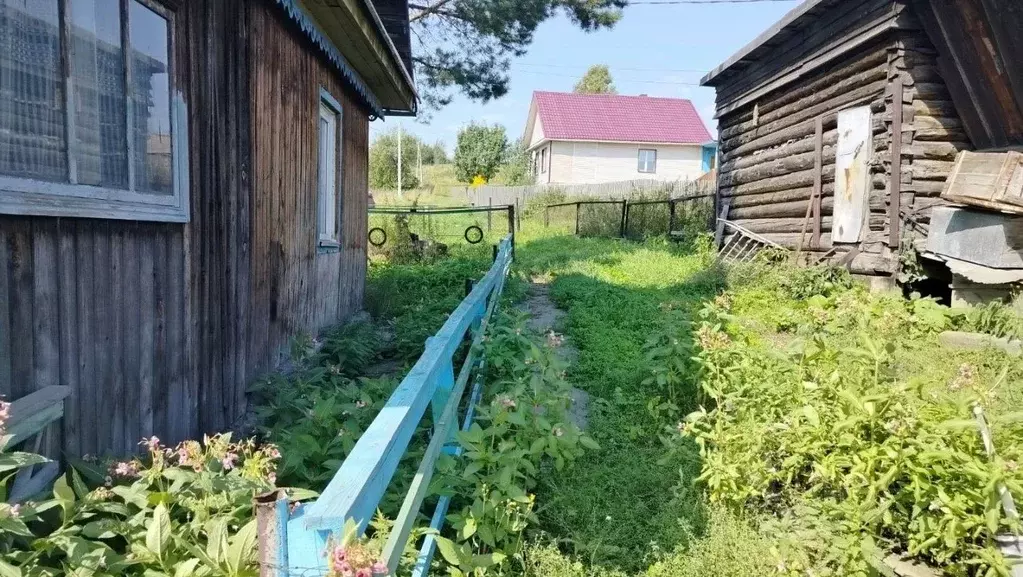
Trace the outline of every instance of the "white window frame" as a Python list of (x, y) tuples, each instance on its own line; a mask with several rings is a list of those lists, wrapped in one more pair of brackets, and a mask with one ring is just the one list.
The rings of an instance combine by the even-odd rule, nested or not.
[(545, 174), (548, 170), (548, 157), (549, 159), (548, 151), (548, 147), (546, 146), (541, 149), (540, 170), (541, 174)]
[[(317, 197), (317, 245), (319, 249), (335, 250), (340, 248), (339, 237), (339, 201), (341, 197), (342, 121), (342, 107), (326, 90), (321, 88), (318, 108), (317, 127), (317, 156), (318, 160)], [(321, 130), (325, 121), (327, 127), (326, 131)]]
[[(129, 180), (129, 190), (89, 185), (77, 184), (73, 113), (75, 109), (73, 84), (70, 72), (71, 26), (69, 0), (59, 0), (59, 12), (61, 19), (61, 50), (65, 112), (65, 130), (68, 182), (43, 181), (0, 174), (0, 214), (97, 218), (184, 223), (190, 220), (187, 110), (182, 96), (176, 89), (176, 60), (175, 15), (173, 11), (152, 0), (121, 0), (122, 45), (126, 63), (126, 139)], [(131, 69), (129, 56), (131, 49), (128, 16), (128, 6), (131, 1), (135, 1), (166, 19), (168, 28), (168, 80), (170, 96), (172, 195), (130, 191), (134, 184), (134, 163), (132, 137), (134, 115), (132, 94), (127, 93), (130, 82)]]
[[(639, 148), (637, 155), (637, 172), (645, 174), (656, 174), (657, 164), (657, 149)], [(648, 152), (652, 153), (653, 159), (648, 171), (644, 169), (647, 163), (644, 162), (643, 155), (644, 152)]]

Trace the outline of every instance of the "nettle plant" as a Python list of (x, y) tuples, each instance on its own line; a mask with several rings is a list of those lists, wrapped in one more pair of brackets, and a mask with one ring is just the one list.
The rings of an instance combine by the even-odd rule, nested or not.
[[(232, 442), (229, 435), (216, 435), (201, 442), (187, 441), (172, 448), (162, 446), (156, 437), (144, 441), (147, 457), (116, 463), (107, 470), (89, 464), (81, 474), (75, 469), (55, 483), (52, 499), (15, 505), (0, 505), (0, 575), (7, 577), (34, 577), (70, 575), (95, 577), (133, 575), (150, 577), (173, 576), (245, 577), (258, 575), (256, 556), (256, 527), (252, 503), (254, 495), (273, 487), (278, 450), (272, 445), (258, 446), (252, 440)], [(0, 474), (10, 471), (11, 462), (44, 461), (41, 457), (19, 453), (0, 453)], [(82, 477), (102, 483), (92, 489)], [(309, 495), (295, 494), (294, 499)]]
[[(704, 467), (699, 479), (708, 489), (711, 500), (769, 516), (764, 531), (779, 536), (775, 553), (781, 575), (874, 575), (888, 551), (913, 557), (943, 568), (949, 575), (1008, 575), (1008, 567), (995, 542), (995, 535), (1019, 531), (1019, 521), (1003, 516), (997, 488), (1002, 484), (1015, 494), (1023, 494), (1023, 476), (1016, 465), (1023, 456), (1023, 431), (1019, 414), (990, 419), (1000, 455), (988, 459), (971, 412), (974, 405), (985, 405), (1000, 382), (980, 383), (973, 368), (965, 365), (950, 384), (899, 379), (893, 365), (911, 330), (931, 330), (939, 321), (931, 305), (910, 303), (889, 316), (869, 310), (858, 310), (859, 326), (847, 339), (830, 338), (824, 330), (789, 353), (770, 350), (747, 339), (722, 306), (709, 305), (694, 338), (699, 344), (696, 358), (707, 407), (690, 415), (681, 430), (699, 445)], [(838, 306), (847, 314), (852, 302)]]
[(479, 408), (475, 422), (468, 431), (458, 433), (457, 440), (464, 450), (463, 458), (440, 463), (439, 484), (457, 499), (448, 520), (455, 533), (452, 538), (439, 537), (438, 546), (452, 576), (482, 575), (511, 558), (521, 557), (524, 531), (534, 521), (535, 489), (539, 475), (548, 467), (560, 470), (568, 466), (587, 449), (598, 450), (598, 444), (568, 419), (569, 385), (565, 379), (565, 363), (556, 356), (555, 348), (561, 344), (560, 337), (552, 333), (546, 336), (546, 343), (526, 330), (520, 317), (501, 314), (485, 339), (489, 369), (487, 379), (490, 401)]

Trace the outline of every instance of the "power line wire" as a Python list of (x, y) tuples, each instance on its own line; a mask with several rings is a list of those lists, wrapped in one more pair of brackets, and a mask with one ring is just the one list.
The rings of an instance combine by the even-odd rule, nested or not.
[(764, 3), (793, 2), (798, 0), (635, 0), (630, 2), (626, 5), (683, 5), (706, 4), (741, 4)]
[[(621, 67), (613, 65), (608, 65), (610, 69), (617, 71), (654, 72), (683, 72), (706, 73), (708, 69), (682, 69), (660, 68), (647, 68)], [(513, 66), (539, 67), (548, 68), (573, 69), (589, 68), (592, 64), (578, 64), (574, 65), (554, 64), (523, 62), (515, 62)]]
[[(688, 86), (701, 86), (699, 82), (683, 82), (667, 81), (645, 80), (639, 80), (623, 78), (615, 78), (615, 82), (630, 83), (657, 84), (665, 85)], [(518, 72), (543, 76), (560, 77), (578, 79), (582, 77), (580, 75), (562, 74), (531, 70), (519, 69)], [(516, 68), (513, 64), (512, 68)]]

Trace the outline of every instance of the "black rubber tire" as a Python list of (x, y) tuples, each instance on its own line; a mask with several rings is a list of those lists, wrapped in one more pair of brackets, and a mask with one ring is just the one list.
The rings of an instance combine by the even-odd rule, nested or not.
[[(378, 227), (376, 227), (369, 230), (368, 235), (368, 240), (370, 244), (376, 247), (382, 246), (386, 243), (387, 239), (387, 234), (385, 230)], [(379, 231), (382, 236), (378, 243), (374, 241), (374, 232)]]
[[(471, 225), (465, 230), (464, 237), (467, 242), (471, 244), (477, 244), (483, 241), (484, 235), (483, 231), (480, 227), (475, 225)], [(479, 234), (474, 241), (470, 236), (470, 232), (475, 231)]]

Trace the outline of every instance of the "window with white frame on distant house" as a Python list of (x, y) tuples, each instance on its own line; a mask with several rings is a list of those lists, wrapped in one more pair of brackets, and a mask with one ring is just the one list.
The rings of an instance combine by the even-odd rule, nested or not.
[(0, 0), (0, 213), (111, 218), (181, 222), (188, 221), (187, 133), (184, 103), (174, 92), (174, 13), (154, 0)]
[(656, 149), (639, 149), (638, 154), (638, 172), (643, 173), (656, 173), (657, 153)]
[(321, 90), (321, 98), (319, 106), (318, 157), (318, 181), (317, 218), (318, 246), (322, 248), (339, 248), (337, 224), (338, 208), (339, 170), (341, 154), (341, 106), (325, 91)]
[(548, 165), (547, 146), (541, 149), (540, 156), (540, 173), (546, 173), (548, 169)]

